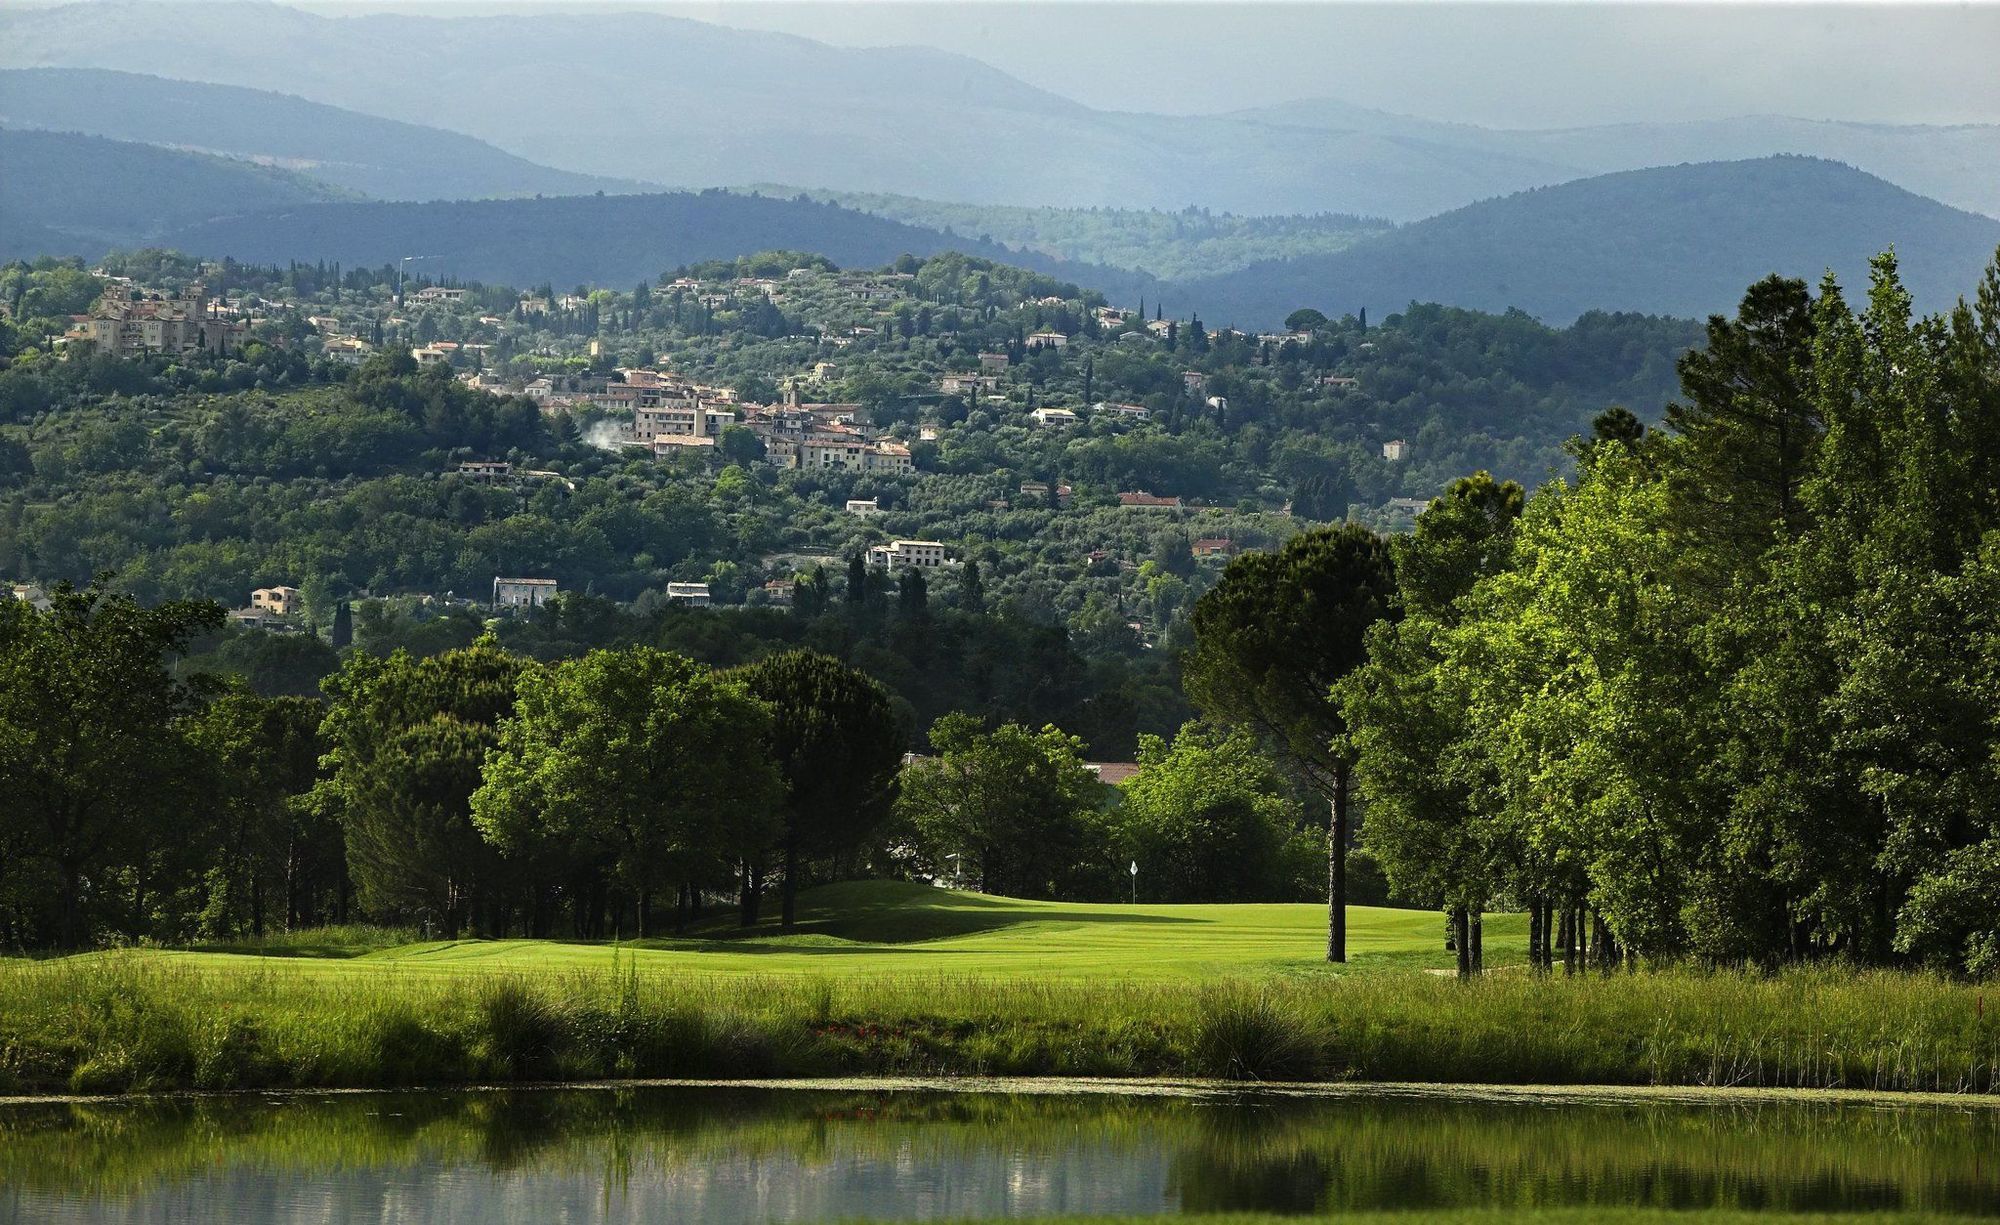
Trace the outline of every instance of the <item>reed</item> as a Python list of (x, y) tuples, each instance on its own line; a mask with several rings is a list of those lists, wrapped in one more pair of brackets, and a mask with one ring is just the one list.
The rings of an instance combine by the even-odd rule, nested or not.
[(1685, 970), (1570, 978), (1504, 974), (1466, 983), (1419, 973), (1223, 980), (1198, 989), (1166, 984), (1001, 980), (924, 975), (856, 979), (728, 976), (613, 970), (437, 976), (393, 964), (330, 977), (278, 959), (220, 968), (111, 953), (55, 961), (0, 964), (0, 1090), (89, 1092), (286, 1087), (354, 1087), (676, 1076), (721, 1078), (894, 1074), (1175, 1076), (1247, 1079), (1708, 1086), (1726, 1085), (1987, 1093), (2000, 1090), (2000, 1020), (1981, 987), (1920, 974), (1823, 968), (1769, 975)]

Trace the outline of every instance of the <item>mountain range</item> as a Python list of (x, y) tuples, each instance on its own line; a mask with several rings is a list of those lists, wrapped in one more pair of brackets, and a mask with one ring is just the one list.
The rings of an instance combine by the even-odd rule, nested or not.
[[(109, 69), (273, 91), (354, 112), (458, 132), (539, 167), (637, 184), (690, 187), (776, 181), (982, 203), (1177, 208), (1192, 204), (1241, 213), (1352, 213), (1408, 221), (1523, 189), (1663, 162), (1799, 153), (1835, 158), (1956, 206), (2000, 214), (2000, 126), (1937, 127), (1815, 123), (1757, 116), (1711, 124), (1646, 124), (1550, 131), (1506, 131), (1420, 120), (1335, 102), (1306, 102), (1210, 117), (1100, 111), (1029, 85), (971, 58), (920, 48), (850, 48), (639, 12), (442, 17), (376, 13), (333, 18), (269, 3), (105, 0), (0, 12), (0, 67)], [(140, 137), (138, 126), (110, 130), (83, 96), (70, 112), (41, 112), (33, 126)], [(341, 162), (334, 150), (277, 150), (278, 157)], [(219, 149), (198, 134), (171, 140), (146, 127), (146, 140)], [(425, 199), (429, 190), (411, 187), (376, 194)]]
[(1125, 297), (1157, 292), (1150, 278), (1123, 270), (1074, 263), (930, 230), (815, 201), (709, 191), (418, 203), (338, 203), (219, 216), (166, 233), (162, 245), (207, 257), (230, 256), (267, 265), (297, 259), (377, 266), (420, 251), (425, 275), (510, 284), (630, 285), (686, 264), (779, 249), (809, 251), (849, 267), (880, 267), (905, 254), (927, 256), (950, 250), (1034, 269)]
[(659, 189), (657, 185), (582, 175), (539, 165), (458, 133), (349, 111), (274, 92), (174, 80), (148, 75), (90, 69), (0, 70), (0, 127), (72, 132), (228, 156), (297, 171), (353, 195), (392, 200), (456, 199)]
[[(1517, 308), (1559, 324), (1593, 308), (1697, 317), (1730, 307), (1746, 285), (1772, 272), (1814, 279), (1831, 268), (1850, 289), (1863, 285), (1869, 258), (1893, 245), (1918, 307), (1937, 310), (1971, 288), (2000, 244), (2000, 221), (1942, 205), (1839, 163), (1793, 156), (1672, 166), (1601, 176), (1485, 201), (1405, 226), (1343, 233), (1342, 248), (1179, 281), (901, 221), (807, 197), (710, 191), (421, 202), (356, 201), (298, 172), (227, 158), (73, 134), (0, 129), (0, 257), (99, 253), (112, 247), (167, 246), (198, 255), (275, 264), (293, 260), (378, 265), (418, 251), (431, 275), (510, 283), (631, 284), (679, 265), (779, 248), (815, 251), (847, 266), (879, 266), (899, 256), (952, 250), (1035, 269), (1103, 292), (1115, 303), (1143, 299), (1220, 324), (1269, 329), (1302, 304), (1340, 315), (1367, 306), (1379, 315), (1421, 300), (1495, 311)], [(107, 183), (145, 183), (143, 191), (104, 191)]]
[(1938, 311), (1974, 289), (1983, 267), (2000, 252), (2000, 220), (1948, 207), (1840, 163), (1796, 155), (1651, 168), (1598, 176), (1470, 205), (1322, 255), (1259, 264), (1176, 287), (1176, 295), (1200, 304), (1208, 319), (1269, 325), (1294, 306), (1310, 305), (1336, 316), (1366, 306), (1379, 315), (1418, 300), (1497, 312), (1517, 307), (1550, 322), (1566, 323), (1588, 310), (1603, 309), (1698, 317), (1731, 308), (1749, 284), (1774, 272), (1815, 282), (1829, 269), (1851, 295), (1866, 287), (1869, 260), (1893, 246), (1903, 279), (1920, 310)]

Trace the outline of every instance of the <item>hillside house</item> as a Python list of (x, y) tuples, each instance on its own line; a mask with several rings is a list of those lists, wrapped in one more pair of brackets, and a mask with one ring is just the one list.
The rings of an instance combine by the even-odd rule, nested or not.
[(9, 583), (7, 590), (7, 598), (27, 603), (40, 612), (48, 612), (53, 606), (53, 602), (44, 587), (33, 583)]
[(1121, 492), (1117, 495), (1119, 506), (1124, 507), (1146, 509), (1180, 509), (1184, 505), (1178, 496), (1157, 496), (1145, 491)]
[(982, 391), (998, 389), (998, 378), (994, 375), (982, 373), (956, 373), (942, 376), (939, 383), (940, 392), (949, 395), (960, 395), (977, 394)]
[(1409, 443), (1402, 439), (1393, 439), (1382, 444), (1381, 453), (1383, 459), (1392, 462), (1400, 462), (1409, 458), (1411, 450)]
[(846, 513), (862, 517), (869, 517), (878, 515), (882, 513), (879, 503), (879, 499), (848, 499), (845, 504)]
[(336, 336), (327, 339), (323, 345), (323, 354), (327, 359), (347, 366), (358, 366), (364, 363), (374, 351), (373, 346), (368, 342), (352, 336)]
[(506, 461), (464, 461), (455, 466), (455, 470), (458, 474), (472, 480), (493, 484), (508, 483), (512, 480), (513, 471), (511, 463)]
[(1230, 538), (1200, 538), (1191, 543), (1190, 549), (1193, 556), (1197, 558), (1233, 556), (1238, 550), (1236, 545)]
[(712, 602), (710, 585), (705, 582), (670, 581), (667, 585), (666, 595), (669, 601), (695, 607), (709, 607)]
[(952, 564), (947, 555), (946, 547), (942, 542), (917, 540), (897, 540), (885, 545), (872, 546), (868, 551), (867, 560), (870, 566), (894, 569), (906, 567), (923, 569), (945, 567)]
[(492, 606), (498, 610), (512, 610), (542, 606), (559, 591), (557, 581), (549, 578), (495, 577), (493, 587)]
[(249, 607), (279, 618), (289, 617), (301, 609), (298, 589), (290, 586), (276, 586), (252, 590)]
[(1064, 333), (1052, 331), (1033, 333), (1026, 338), (1027, 345), (1032, 348), (1047, 348), (1060, 349), (1067, 346), (1069, 339)]
[(1100, 401), (1092, 406), (1093, 412), (1134, 420), (1144, 420), (1150, 417), (1150, 411), (1145, 405), (1125, 403), (1115, 403)]
[(1116, 787), (1121, 786), (1139, 773), (1140, 767), (1137, 763), (1125, 762), (1086, 762), (1083, 767), (1096, 777), (1097, 781), (1104, 785)]
[(1029, 415), (1037, 425), (1046, 428), (1060, 428), (1075, 425), (1078, 419), (1077, 414), (1069, 409), (1045, 406), (1032, 411)]
[(1004, 353), (982, 352), (977, 355), (980, 371), (998, 374), (1004, 373), (1010, 366), (1009, 354)]

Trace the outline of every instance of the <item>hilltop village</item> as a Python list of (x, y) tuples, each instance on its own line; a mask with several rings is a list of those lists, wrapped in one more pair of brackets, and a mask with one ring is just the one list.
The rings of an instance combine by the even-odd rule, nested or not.
[[(1058, 634), (1078, 694), (1187, 641), (1187, 611), (1233, 554), (1278, 545), (1307, 525), (1353, 519), (1396, 531), (1454, 477), (1480, 469), (1533, 485), (1570, 463), (1565, 446), (1608, 403), (1662, 404), (1695, 324), (1636, 316), (1590, 315), (1571, 328), (1435, 307), (1334, 319), (1302, 309), (1281, 333), (1254, 334), (1173, 313), (1169, 302), (1115, 303), (1047, 276), (953, 254), (856, 271), (792, 251), (677, 269), (632, 288), (473, 285), (427, 276), (421, 260), (373, 269), (216, 263), (154, 251), (0, 269), (8, 365), (0, 375), (0, 573), (26, 590), (109, 571), (141, 597), (223, 600), (246, 629), (333, 631), (340, 607), (372, 647), (465, 640), (496, 615), (531, 639), (584, 599), (646, 616), (654, 608), (779, 608), (808, 623), (837, 606), (896, 605), (979, 612)], [(1170, 731), (1178, 697), (1152, 721)]]

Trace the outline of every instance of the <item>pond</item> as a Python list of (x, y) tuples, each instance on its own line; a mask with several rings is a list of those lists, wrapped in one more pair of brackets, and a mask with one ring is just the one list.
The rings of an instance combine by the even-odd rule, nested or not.
[(854, 1085), (815, 1087), (649, 1085), (455, 1092), (123, 1099), (0, 1104), (0, 1222), (466, 1222), (507, 1221), (744, 1223), (1255, 1210), (1281, 1214), (1364, 1208), (1637, 1206), (1829, 1211), (1896, 1209), (2000, 1216), (2000, 1106), (1979, 1102), (1805, 1098), (1774, 1094), (1707, 1097), (1348, 1089), (1318, 1093), (1043, 1086), (1032, 1092)]

